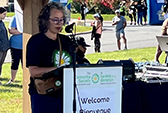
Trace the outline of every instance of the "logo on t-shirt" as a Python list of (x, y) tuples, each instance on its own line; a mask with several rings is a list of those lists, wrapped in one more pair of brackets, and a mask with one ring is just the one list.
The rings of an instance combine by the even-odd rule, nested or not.
[[(69, 53), (66, 52), (66, 51), (62, 51), (61, 60), (60, 60), (60, 51), (56, 50), (56, 51), (55, 50), (53, 55), (54, 66), (59, 66), (59, 62), (60, 62), (60, 65), (69, 65), (72, 62), (72, 59), (71, 56), (69, 55)], [(60, 61), (61, 61), (61, 62)]]

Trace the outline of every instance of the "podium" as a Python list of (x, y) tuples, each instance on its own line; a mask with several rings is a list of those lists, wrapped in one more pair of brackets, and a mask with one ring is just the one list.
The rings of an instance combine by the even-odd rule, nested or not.
[[(107, 112), (121, 113), (122, 105), (122, 75), (123, 71), (122, 66), (121, 64), (114, 64), (116, 65), (108, 64), (92, 64), (88, 65), (81, 65), (77, 66), (76, 71), (76, 97), (77, 113), (94, 112), (102, 111)], [(73, 85), (74, 81), (73, 72), (73, 68), (69, 67), (70, 68), (64, 68), (63, 73), (63, 84), (64, 82), (63, 89), (63, 113), (70, 113), (71, 110), (73, 112)]]
[(136, 77), (135, 76), (135, 64), (133, 60), (132, 59), (124, 60), (102, 60), (100, 59), (97, 63), (97, 64), (112, 65), (122, 65), (123, 67), (123, 75), (122, 79), (123, 77), (123, 82), (134, 82)]

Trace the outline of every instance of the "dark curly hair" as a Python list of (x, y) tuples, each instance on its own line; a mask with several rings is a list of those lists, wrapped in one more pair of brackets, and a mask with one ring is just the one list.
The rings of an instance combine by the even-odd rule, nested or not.
[(0, 7), (0, 12), (1, 14), (7, 11), (4, 7)]
[(45, 33), (46, 32), (47, 32), (48, 28), (50, 13), (50, 11), (53, 9), (57, 9), (62, 11), (65, 19), (64, 22), (65, 25), (67, 18), (67, 12), (64, 6), (59, 2), (50, 2), (45, 6), (44, 7), (39, 14), (38, 17), (37, 21), (38, 21), (39, 32)]

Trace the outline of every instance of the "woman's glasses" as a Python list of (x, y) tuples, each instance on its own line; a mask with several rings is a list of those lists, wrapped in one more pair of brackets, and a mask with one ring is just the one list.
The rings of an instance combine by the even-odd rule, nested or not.
[(55, 24), (60, 24), (58, 23), (64, 24), (65, 19), (64, 18), (60, 19), (56, 19), (48, 18)]

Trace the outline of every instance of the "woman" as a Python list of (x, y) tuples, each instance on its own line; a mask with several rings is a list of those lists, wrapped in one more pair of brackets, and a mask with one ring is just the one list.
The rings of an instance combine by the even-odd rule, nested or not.
[[(5, 8), (1, 7), (0, 8), (0, 75), (1, 77), (2, 66), (4, 62), (7, 52), (10, 47), (10, 44), (8, 39), (7, 30), (2, 20), (5, 19), (7, 12), (7, 10)], [(1, 85), (1, 81), (0, 83)]]
[(137, 22), (139, 26), (143, 25), (142, 21), (143, 13), (143, 8), (141, 2), (141, 0), (137, 2), (139, 3), (136, 5), (137, 15)]
[(102, 32), (102, 28), (103, 24), (99, 19), (100, 15), (98, 14), (96, 14), (94, 15), (95, 21), (91, 23), (91, 26), (95, 26), (95, 30), (96, 28), (94, 36), (95, 40), (94, 39), (95, 48), (95, 52), (100, 52), (100, 49), (101, 45), (100, 40)]
[(72, 48), (71, 44), (72, 46), (71, 40), (67, 36), (59, 34), (59, 32), (61, 32), (63, 26), (66, 22), (67, 17), (67, 13), (64, 7), (61, 3), (55, 2), (49, 2), (41, 11), (38, 17), (38, 21), (39, 33), (32, 36), (28, 42), (27, 47), (26, 65), (29, 69), (30, 75), (29, 93), (31, 97), (31, 103), (32, 113), (63, 113), (62, 108), (63, 110), (63, 92), (62, 88), (52, 93), (42, 95), (37, 92), (37, 90), (34, 85), (34, 78), (42, 77), (43, 74), (51, 71), (56, 69), (58, 66), (63, 65), (67, 65), (71, 63), (72, 63), (71, 52)]
[(83, 0), (80, 7), (81, 11), (81, 15), (82, 19), (80, 20), (85, 20), (85, 16), (86, 16), (85, 10), (87, 7), (85, 2)]
[(15, 16), (13, 16), (10, 22), (9, 27), (9, 33), (11, 34), (10, 38), (11, 52), (12, 61), (11, 68), (11, 77), (8, 83), (6, 84), (9, 84), (15, 80), (13, 79), (15, 79), (19, 64), (20, 60), (22, 64), (22, 33), (17, 30), (17, 27), (16, 20)]
[(142, 0), (141, 2), (143, 11), (144, 25), (146, 25), (147, 19), (147, 12), (148, 8), (147, 5), (146, 0)]
[(136, 3), (132, 1), (130, 4), (129, 9), (129, 17), (131, 20), (130, 26), (131, 25), (133, 24), (133, 18), (134, 20), (134, 25), (136, 25), (136, 7), (134, 3)]

